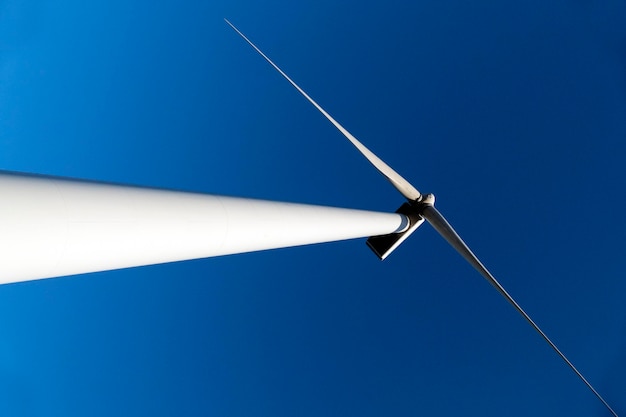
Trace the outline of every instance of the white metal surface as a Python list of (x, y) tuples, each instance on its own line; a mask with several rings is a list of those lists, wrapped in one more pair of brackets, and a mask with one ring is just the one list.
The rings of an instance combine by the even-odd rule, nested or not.
[(397, 214), (324, 207), (115, 185), (47, 177), (0, 173), (0, 283), (6, 283), (230, 254), (356, 238), (391, 233), (406, 227), (406, 217)]

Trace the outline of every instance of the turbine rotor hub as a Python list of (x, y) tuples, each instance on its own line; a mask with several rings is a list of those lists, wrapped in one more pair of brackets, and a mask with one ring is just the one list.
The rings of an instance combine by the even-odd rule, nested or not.
[(420, 216), (425, 206), (434, 206), (435, 201), (435, 197), (433, 194), (429, 193), (430, 194), (424, 194), (414, 201), (410, 202), (411, 205)]

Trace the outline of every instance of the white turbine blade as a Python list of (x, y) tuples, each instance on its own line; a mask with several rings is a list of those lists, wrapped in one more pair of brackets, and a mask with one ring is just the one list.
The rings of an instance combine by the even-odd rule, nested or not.
[(488, 282), (495, 287), (498, 291), (524, 318), (541, 336), (585, 384), (606, 407), (611, 412), (613, 416), (618, 417), (616, 413), (603, 398), (578, 370), (538, 326), (486, 268), (474, 254), (442, 215), (432, 206), (425, 206), (422, 212), (423, 216), (451, 246), (469, 262)]
[(294, 87), (314, 106), (355, 146), (361, 153), (382, 175), (386, 177), (399, 192), (406, 198), (411, 201), (419, 199), (421, 195), (419, 191), (415, 188), (405, 179), (383, 161), (374, 154), (341, 125), (292, 80), (241, 32), (231, 23), (226, 19), (223, 20), (229, 25), (272, 66)]

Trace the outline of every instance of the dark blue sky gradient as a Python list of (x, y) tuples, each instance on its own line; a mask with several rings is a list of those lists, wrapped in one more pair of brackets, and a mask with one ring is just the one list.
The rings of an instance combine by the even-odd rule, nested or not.
[[(625, 206), (626, 202), (626, 7), (622, 1), (485, 2), (239, 1), (0, 1), (0, 169), (214, 193), (387, 211), (394, 211), (403, 200), (328, 123), (222, 21), (226, 16), (349, 130), (423, 192), (436, 193), (438, 206), (490, 269), (615, 408), (626, 416)], [(359, 240), (0, 286), (0, 415), (15, 416), (573, 416), (608, 416), (602, 405), (494, 289), (425, 225), (386, 261), (381, 264)]]

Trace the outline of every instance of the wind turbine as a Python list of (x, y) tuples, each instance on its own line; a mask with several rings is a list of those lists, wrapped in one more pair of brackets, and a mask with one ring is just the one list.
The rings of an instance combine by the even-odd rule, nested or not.
[(487, 269), (460, 237), (445, 218), (434, 206), (435, 198), (433, 194), (422, 194), (404, 178), (372, 152), (358, 140), (330, 115), (238, 29), (229, 20), (223, 19), (304, 97), (351, 142), (354, 146), (407, 200), (396, 212), (406, 215), (410, 220), (410, 226), (404, 231), (387, 235), (370, 237), (367, 241), (368, 245), (382, 261), (426, 220), (453, 248), (483, 276), (519, 313), (607, 408), (613, 416), (618, 417), (616, 413), (592, 385), (531, 318)]
[(579, 377), (613, 415), (618, 416), (593, 387), (488, 271), (434, 206), (434, 195), (423, 194), (363, 145), (313, 100), (235, 27), (227, 21), (233, 28), (339, 130), (407, 200), (395, 213), (385, 213), (182, 192), (8, 172), (0, 172), (0, 194), (4, 198), (0, 208), (0, 284), (214, 256), (364, 237), (369, 237), (367, 244), (381, 259), (385, 258), (426, 220), (471, 264), (482, 274), (529, 323)]

